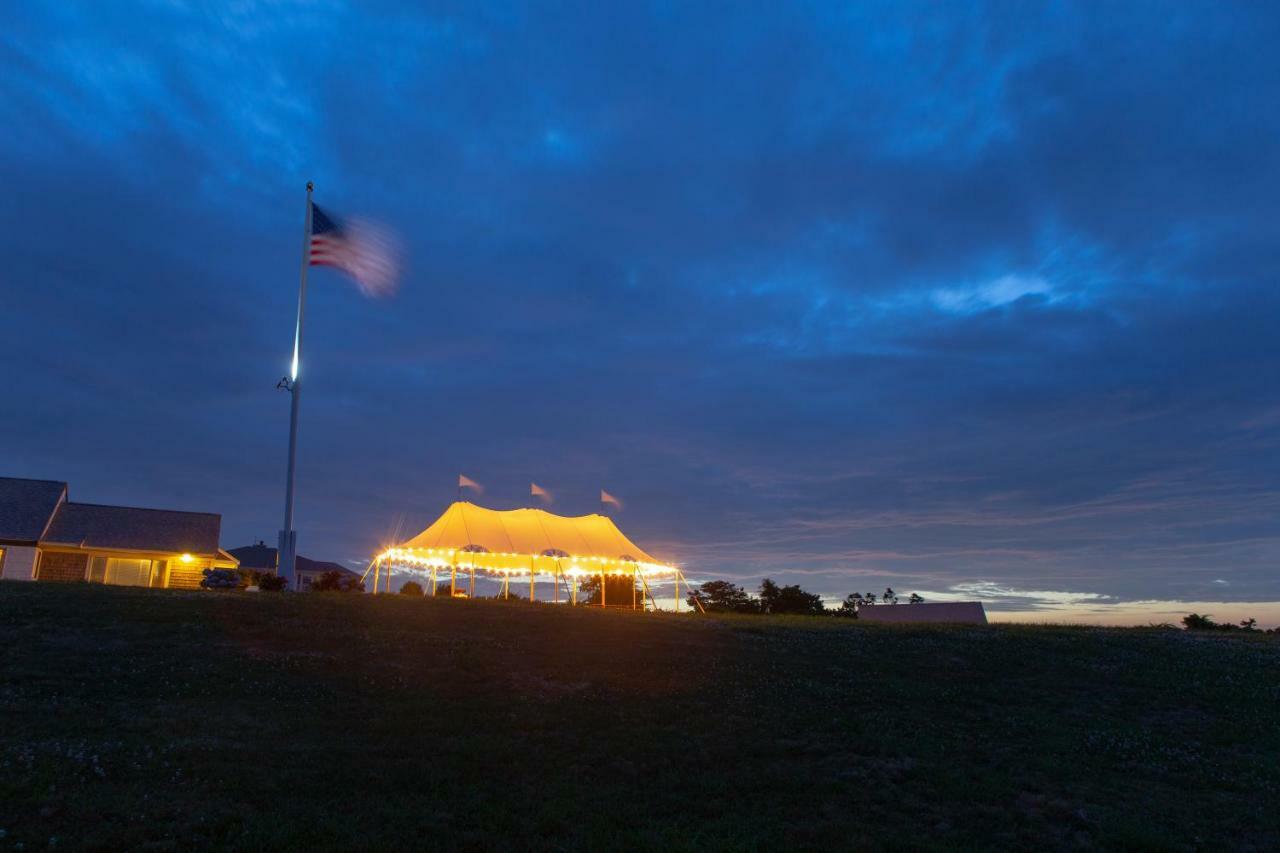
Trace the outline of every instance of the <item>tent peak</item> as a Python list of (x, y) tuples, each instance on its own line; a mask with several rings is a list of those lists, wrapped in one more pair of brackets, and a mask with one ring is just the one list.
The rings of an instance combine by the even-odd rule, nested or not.
[(612, 561), (632, 559), (657, 565), (657, 561), (625, 536), (610, 517), (596, 513), (577, 516), (559, 515), (541, 507), (524, 507), (506, 510), (490, 509), (465, 500), (457, 500), (431, 525), (416, 536), (398, 546), (403, 549), (456, 550), (480, 546), (495, 554), (518, 555), (540, 555), (549, 550), (561, 551), (574, 557)]

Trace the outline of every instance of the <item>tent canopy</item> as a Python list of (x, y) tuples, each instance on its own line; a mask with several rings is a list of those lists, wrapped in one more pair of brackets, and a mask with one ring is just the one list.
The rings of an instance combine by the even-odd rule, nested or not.
[(468, 502), (460, 501), (450, 505), (443, 515), (417, 536), (390, 549), (388, 554), (396, 559), (441, 564), (472, 565), (477, 568), (497, 571), (554, 572), (556, 561), (591, 572), (601, 571), (630, 573), (637, 568), (646, 572), (674, 571), (674, 567), (657, 561), (625, 536), (608, 517), (596, 514), (573, 517), (559, 516), (540, 509), (529, 508), (501, 511), (484, 508)]

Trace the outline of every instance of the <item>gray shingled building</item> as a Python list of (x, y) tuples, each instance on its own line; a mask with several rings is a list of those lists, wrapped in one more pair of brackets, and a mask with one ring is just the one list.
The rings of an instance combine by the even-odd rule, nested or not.
[(219, 547), (221, 516), (217, 514), (70, 502), (67, 482), (0, 477), (0, 579), (54, 582), (88, 581), (97, 583), (165, 588), (197, 588), (207, 567), (236, 568), (237, 560)]

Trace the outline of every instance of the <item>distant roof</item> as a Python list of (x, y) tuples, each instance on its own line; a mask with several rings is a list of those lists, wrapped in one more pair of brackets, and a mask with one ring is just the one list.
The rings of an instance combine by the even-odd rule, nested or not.
[(920, 622), (964, 624), (987, 624), (984, 608), (982, 602), (947, 602), (912, 604), (883, 604), (858, 608), (858, 621), (885, 623), (907, 623)]
[(60, 508), (42, 541), (86, 547), (210, 554), (217, 554), (220, 531), (221, 516), (217, 514), (112, 506), (65, 502)]
[[(277, 549), (266, 545), (260, 541), (253, 545), (230, 549), (229, 553), (239, 561), (241, 568), (277, 571)], [(354, 575), (358, 574), (337, 563), (315, 560), (299, 555), (296, 559), (295, 567), (297, 571), (316, 572), (337, 571)]]
[(228, 552), (238, 560), (242, 568), (276, 571), (277, 565), (277, 549), (266, 545), (261, 540), (256, 544), (232, 549)]
[(335, 571), (346, 574), (359, 576), (356, 573), (337, 563), (324, 561), (314, 560), (298, 555), (295, 562), (297, 572), (324, 572)]
[(28, 542), (34, 543), (41, 538), (60, 501), (64, 499), (67, 489), (66, 482), (2, 477), (0, 481), (0, 540)]

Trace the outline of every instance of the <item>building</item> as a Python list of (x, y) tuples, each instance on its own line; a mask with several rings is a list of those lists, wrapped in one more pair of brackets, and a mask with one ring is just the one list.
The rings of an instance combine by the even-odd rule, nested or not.
[(86, 582), (160, 588), (198, 588), (206, 568), (237, 568), (237, 560), (219, 547), (221, 517), (217, 514), (70, 502), (67, 482), (0, 477), (0, 579), (51, 582)]
[[(256, 544), (238, 548), (230, 549), (229, 553), (238, 560), (241, 568), (264, 572), (277, 573), (278, 557), (277, 549), (266, 545), (264, 541), (260, 540)], [(295, 562), (296, 590), (309, 591), (316, 579), (326, 572), (334, 571), (359, 579), (360, 575), (334, 562), (318, 561), (297, 555)]]
[(950, 602), (903, 604), (886, 604), (859, 607), (857, 617), (860, 622), (885, 623), (941, 623), (983, 625), (987, 624), (984, 606), (981, 602)]
[(276, 548), (266, 546), (262, 540), (253, 545), (229, 549), (229, 553), (238, 560), (240, 568), (262, 572), (276, 573), (278, 560)]

